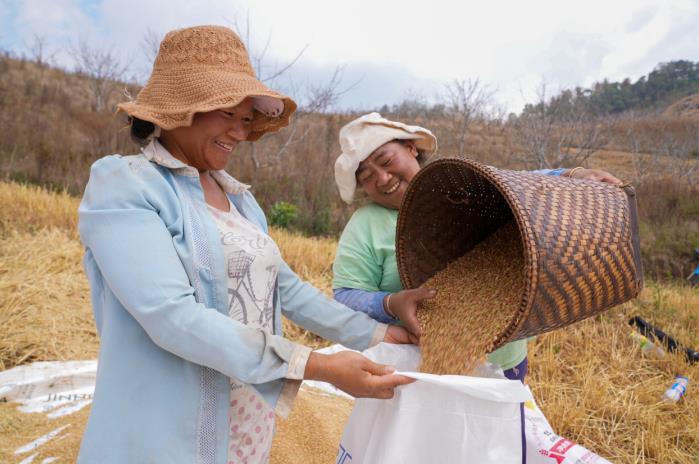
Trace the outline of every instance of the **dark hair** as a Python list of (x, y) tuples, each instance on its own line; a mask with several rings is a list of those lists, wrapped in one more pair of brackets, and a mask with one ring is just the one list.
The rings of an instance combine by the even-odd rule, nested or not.
[(132, 140), (141, 146), (148, 144), (151, 136), (155, 130), (155, 126), (152, 122), (143, 120), (136, 117), (129, 117), (130, 127), (130, 133)]
[[(427, 163), (429, 157), (424, 153), (424, 150), (418, 149), (416, 146), (417, 154), (416, 159), (421, 168)], [(414, 140), (410, 139), (394, 139), (390, 142), (394, 142), (406, 146), (409, 144), (415, 145)]]

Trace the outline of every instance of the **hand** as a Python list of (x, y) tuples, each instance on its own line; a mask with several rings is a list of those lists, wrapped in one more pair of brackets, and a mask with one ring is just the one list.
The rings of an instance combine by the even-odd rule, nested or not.
[(416, 315), (417, 308), (420, 302), (426, 299), (431, 299), (436, 295), (436, 291), (423, 288), (410, 289), (391, 294), (384, 299), (384, 307), (387, 312), (401, 321), (409, 332), (416, 337), (419, 338), (421, 334), (421, 330)]
[[(584, 180), (590, 180), (594, 181), (605, 182), (614, 185), (621, 185), (623, 182), (608, 172), (603, 170), (595, 169), (576, 169), (573, 173), (572, 178)], [(567, 174), (570, 170), (565, 173)]]
[(313, 352), (308, 359), (304, 375), (304, 379), (319, 380), (324, 381), (332, 384), (343, 391), (357, 398), (370, 397), (370, 398), (389, 399), (394, 396), (394, 390), (397, 386), (411, 383), (416, 380), (405, 376), (393, 375), (396, 370), (392, 367), (375, 363), (358, 353), (350, 351), (344, 351), (329, 355)]
[(403, 327), (395, 325), (389, 325), (384, 338), (383, 342), (387, 343), (398, 344), (412, 344), (419, 345), (419, 338), (413, 334), (409, 332)]

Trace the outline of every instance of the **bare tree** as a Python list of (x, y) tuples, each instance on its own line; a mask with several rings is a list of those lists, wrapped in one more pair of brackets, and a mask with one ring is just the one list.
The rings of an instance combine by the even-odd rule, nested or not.
[(445, 86), (444, 100), (447, 110), (450, 134), (456, 138), (457, 151), (460, 157), (465, 154), (469, 129), (475, 121), (487, 119), (487, 114), (493, 102), (493, 91), (482, 85), (478, 79), (463, 78), (461, 79), (454, 79)]
[(634, 172), (635, 182), (641, 183), (651, 178), (664, 178), (671, 177), (674, 181), (686, 183), (691, 189), (699, 184), (699, 121), (677, 117), (670, 117), (659, 114), (641, 114), (629, 111), (610, 122), (611, 129), (621, 143), (620, 149), (629, 154)]
[(307, 113), (325, 113), (336, 105), (341, 96), (352, 90), (360, 83), (361, 79), (342, 87), (346, 67), (343, 65), (335, 68), (330, 78), (326, 82), (318, 84), (309, 82), (306, 86), (306, 98), (301, 110)]
[(699, 123), (688, 119), (661, 117), (656, 120), (657, 132), (653, 138), (654, 150), (658, 159), (662, 160), (659, 171), (677, 180), (686, 182), (692, 188), (699, 184), (698, 174), (699, 170)]
[(251, 37), (252, 29), (250, 15), (248, 11), (243, 25), (239, 24), (238, 18), (234, 17), (231, 22), (235, 30), (239, 32), (247, 50), (250, 58), (251, 64), (258, 78), (264, 82), (270, 82), (283, 75), (295, 65), (308, 48), (308, 44), (304, 45), (295, 55), (292, 59), (282, 64), (277, 61), (270, 63), (267, 55), (272, 38), (271, 31), (267, 36), (264, 45), (260, 48), (253, 46)]
[(527, 105), (522, 113), (512, 121), (511, 126), (515, 147), (513, 155), (527, 167), (542, 168), (581, 165), (594, 153), (605, 145), (605, 127), (597, 121), (584, 103), (575, 100), (570, 91), (566, 91), (560, 96), (553, 99), (548, 96), (546, 83), (542, 81), (537, 90), (537, 103)]
[(153, 29), (149, 28), (144, 32), (141, 42), (141, 48), (146, 62), (152, 66), (159, 50), (160, 43), (162, 39), (162, 34), (155, 32)]
[(29, 48), (30, 57), (39, 67), (43, 68), (50, 65), (56, 53), (55, 51), (51, 51), (48, 45), (46, 36), (34, 33), (33, 37), (33, 41)]
[(631, 111), (612, 122), (616, 130), (622, 134), (622, 141), (624, 150), (629, 153), (634, 172), (636, 182), (643, 182), (650, 174), (657, 173), (660, 166), (658, 152), (649, 149), (652, 134), (648, 131), (654, 125), (649, 123), (646, 118)]
[[(259, 170), (279, 165), (290, 148), (306, 138), (314, 125), (304, 123), (307, 118), (315, 114), (326, 112), (337, 103), (338, 99), (357, 85), (359, 81), (343, 87), (344, 66), (337, 66), (329, 80), (324, 83), (306, 83), (302, 85), (295, 85), (292, 81), (288, 80), (293, 95), (301, 97), (302, 104), (288, 127), (274, 137), (274, 148), (270, 150), (263, 150), (272, 143), (263, 143), (264, 149), (259, 151), (260, 144), (249, 143), (249, 155), (255, 172)], [(253, 44), (251, 19), (248, 12), (242, 24), (236, 16), (230, 21), (234, 28), (240, 35), (241, 39), (246, 47), (254, 70), (258, 78), (263, 82), (270, 83), (286, 75), (298, 62), (308, 48), (308, 44), (304, 45), (291, 59), (285, 62), (271, 61), (268, 56), (268, 52), (272, 39), (271, 33), (267, 35), (264, 44), (259, 47)]]
[(93, 100), (93, 110), (99, 112), (104, 109), (109, 98), (124, 76), (129, 67), (128, 63), (122, 61), (117, 52), (112, 48), (101, 49), (93, 46), (85, 39), (80, 39), (77, 43), (71, 46), (69, 52), (74, 59), (76, 72), (84, 75), (89, 79)]
[(250, 144), (250, 154), (255, 170), (266, 168), (280, 163), (285, 153), (295, 144), (304, 140), (313, 128), (313, 124), (305, 124), (307, 118), (313, 115), (325, 113), (335, 105), (341, 96), (356, 86), (358, 82), (342, 87), (345, 66), (337, 66), (328, 81), (322, 84), (306, 84), (304, 89), (296, 89), (295, 94), (304, 94), (303, 103), (299, 108), (296, 115), (292, 120), (288, 128), (284, 131), (282, 140), (275, 150), (265, 155), (265, 162), (261, 162), (257, 155), (254, 142)]

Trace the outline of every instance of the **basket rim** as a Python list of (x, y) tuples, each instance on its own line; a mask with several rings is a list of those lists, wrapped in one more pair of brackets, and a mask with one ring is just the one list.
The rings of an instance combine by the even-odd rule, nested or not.
[(396, 253), (399, 275), (403, 288), (414, 288), (414, 283), (408, 274), (405, 264), (405, 249), (402, 245), (402, 232), (407, 226), (407, 218), (404, 212), (406, 207), (411, 204), (415, 195), (416, 187), (424, 176), (430, 175), (431, 171), (445, 166), (456, 165), (470, 169), (493, 185), (505, 200), (516, 221), (524, 257), (524, 271), (523, 276), (525, 283), (520, 299), (520, 303), (513, 318), (505, 329), (499, 334), (494, 343), (495, 350), (505, 344), (518, 330), (524, 323), (531, 312), (539, 279), (538, 267), (539, 263), (539, 256), (536, 246), (535, 233), (526, 214), (521, 213), (524, 209), (509, 186), (500, 179), (497, 173), (498, 168), (491, 167), (471, 159), (455, 157), (445, 157), (428, 164), (417, 173), (408, 186), (399, 211), (396, 232)]

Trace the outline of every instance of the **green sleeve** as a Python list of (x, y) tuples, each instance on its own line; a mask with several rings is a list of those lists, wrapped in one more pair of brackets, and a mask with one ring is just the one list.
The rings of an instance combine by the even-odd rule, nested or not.
[(504, 370), (506, 370), (516, 366), (524, 360), (527, 356), (528, 347), (527, 346), (528, 339), (524, 339), (508, 343), (488, 355), (488, 361), (499, 366)]
[(371, 215), (365, 210), (360, 208), (353, 215), (342, 233), (338, 246), (333, 267), (334, 278), (332, 284), (333, 289), (342, 288), (350, 288), (368, 291), (379, 291), (382, 277), (382, 267), (377, 258), (373, 244), (373, 235), (371, 229)]

